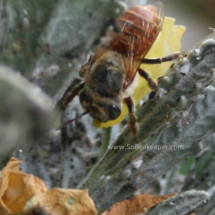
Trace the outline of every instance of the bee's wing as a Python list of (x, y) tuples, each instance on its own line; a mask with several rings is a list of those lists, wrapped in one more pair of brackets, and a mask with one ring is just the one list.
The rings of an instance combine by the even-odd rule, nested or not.
[(137, 69), (140, 65), (142, 60), (145, 56), (155, 41), (162, 28), (164, 17), (164, 8), (162, 2), (158, 2), (153, 5), (140, 6), (136, 6), (130, 9), (123, 14), (119, 17), (119, 21), (122, 27), (122, 29), (117, 37), (115, 42), (114, 40), (112, 46), (113, 49), (126, 55), (127, 61), (126, 82), (129, 82), (123, 87), (129, 86), (131, 82), (132, 82), (137, 71)]
[(99, 58), (108, 50), (112, 50), (121, 53), (125, 56), (127, 60), (126, 73), (126, 83), (124, 84), (124, 88), (127, 88), (133, 80), (137, 71), (138, 67), (140, 66), (141, 62), (153, 44), (156, 39), (162, 28), (164, 16), (164, 8), (162, 2), (158, 2), (153, 5), (149, 5), (143, 6), (141, 5), (133, 7), (125, 12), (119, 17), (118, 21), (121, 26), (121, 31), (114, 36), (108, 45), (96, 53), (91, 62), (92, 64)]

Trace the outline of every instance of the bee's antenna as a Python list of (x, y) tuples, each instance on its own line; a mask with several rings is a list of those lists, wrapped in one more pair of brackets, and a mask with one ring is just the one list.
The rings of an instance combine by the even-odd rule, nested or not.
[(83, 116), (89, 113), (89, 111), (87, 111), (83, 112), (80, 116), (75, 117), (75, 118), (68, 121), (63, 124), (58, 128), (56, 129), (58, 130), (62, 129), (64, 127), (68, 124), (74, 121), (79, 119)]

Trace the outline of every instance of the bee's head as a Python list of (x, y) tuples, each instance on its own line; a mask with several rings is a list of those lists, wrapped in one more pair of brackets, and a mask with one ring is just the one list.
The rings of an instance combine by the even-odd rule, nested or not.
[(88, 111), (91, 116), (92, 117), (99, 120), (103, 122), (106, 122), (110, 120), (114, 120), (118, 118), (120, 116), (121, 112), (121, 105), (120, 101), (118, 97), (106, 97), (102, 96), (98, 93), (93, 91), (89, 88), (88, 87), (84, 87), (84, 89), (79, 93), (80, 102), (86, 111)]

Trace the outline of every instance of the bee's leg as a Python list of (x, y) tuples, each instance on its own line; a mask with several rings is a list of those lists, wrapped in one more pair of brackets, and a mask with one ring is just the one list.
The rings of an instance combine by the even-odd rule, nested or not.
[(76, 95), (80, 94), (79, 93), (83, 88), (85, 83), (82, 83), (72, 89), (69, 87), (66, 91), (62, 99), (58, 104), (58, 107), (64, 111), (70, 102), (72, 102), (72, 101)]
[(133, 101), (131, 97), (126, 97), (128, 98), (124, 98), (124, 102), (125, 102), (127, 106), (129, 111), (130, 121), (130, 126), (131, 130), (135, 137), (137, 137), (138, 131), (138, 127), (136, 122), (136, 118), (134, 112), (134, 105)]
[(140, 76), (147, 80), (148, 84), (152, 91), (156, 91), (157, 89), (157, 82), (151, 78), (150, 79), (150, 74), (144, 70), (140, 68), (138, 68), (138, 72)]
[(142, 63), (149, 64), (159, 64), (165, 62), (174, 60), (181, 56), (185, 55), (187, 53), (183, 52), (177, 52), (175, 53), (162, 58), (147, 59), (143, 59), (142, 62)]
[(88, 67), (88, 63), (87, 63), (83, 65), (82, 65), (79, 71), (79, 74), (81, 78), (83, 78), (85, 74), (86, 70), (87, 72)]
[(79, 71), (80, 78), (81, 76), (83, 78), (85, 76), (86, 72), (88, 69), (91, 62), (93, 58), (93, 57), (91, 54), (87, 62), (83, 65), (82, 66)]

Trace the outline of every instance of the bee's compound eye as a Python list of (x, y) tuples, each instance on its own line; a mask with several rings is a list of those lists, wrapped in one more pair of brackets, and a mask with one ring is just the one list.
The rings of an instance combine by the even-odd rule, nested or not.
[(112, 104), (108, 106), (109, 115), (109, 119), (111, 120), (115, 120), (116, 119), (120, 116), (121, 112), (121, 110), (117, 105), (113, 104)]

